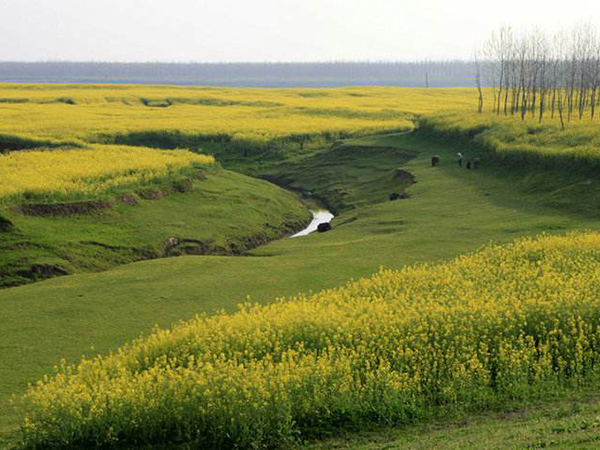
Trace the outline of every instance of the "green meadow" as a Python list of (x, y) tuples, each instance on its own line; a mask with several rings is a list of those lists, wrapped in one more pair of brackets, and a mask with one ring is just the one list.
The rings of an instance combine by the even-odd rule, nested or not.
[[(264, 176), (298, 190), (313, 192), (337, 211), (332, 232), (291, 239), (281, 239), (247, 252), (244, 256), (192, 255), (126, 264), (97, 273), (76, 274), (0, 291), (2, 317), (1, 418), (2, 430), (11, 434), (18, 428), (18, 416), (9, 404), (9, 396), (24, 393), (27, 383), (36, 382), (63, 358), (73, 364), (83, 355), (105, 354), (142, 334), (149, 334), (155, 326), (166, 327), (202, 312), (234, 311), (238, 303), (249, 300), (264, 304), (283, 296), (331, 288), (377, 272), (380, 267), (399, 268), (418, 262), (447, 260), (490, 244), (509, 242), (518, 237), (598, 228), (600, 216), (586, 201), (574, 201), (563, 188), (586, 180), (547, 171), (523, 173), (483, 162), (481, 169), (469, 171), (456, 165), (456, 152), (476, 155), (480, 150), (415, 133), (377, 136), (347, 140), (316, 151), (305, 158), (272, 166)], [(232, 195), (226, 179), (239, 181), (240, 176), (226, 173), (210, 176), (203, 190), (133, 207), (122, 207), (103, 220), (101, 229), (127, 240), (128, 224), (158, 222), (163, 213), (175, 222), (193, 229), (193, 224), (183, 218), (187, 213), (215, 217), (214, 211), (193, 211), (210, 189), (215, 196)], [(249, 230), (254, 225), (241, 191), (212, 226), (224, 234), (223, 223), (232, 221)], [(40, 219), (27, 219), (29, 228), (43, 234), (54, 223)], [(388, 201), (390, 191), (407, 191), (409, 199)], [(441, 166), (430, 168), (431, 154), (441, 155)], [(255, 192), (255, 185), (270, 189), (265, 183), (248, 180), (250, 191)], [(277, 215), (277, 209), (269, 199), (257, 208), (272, 207), (271, 214)], [(598, 193), (598, 185), (585, 185), (592, 197)], [(95, 232), (84, 218), (80, 231)], [(123, 216), (122, 226), (106, 226)], [(411, 173), (414, 184), (398, 173)], [(150, 242), (158, 231), (147, 230)], [(569, 200), (569, 208), (561, 208), (561, 201)]]
[[(370, 287), (379, 270), (443, 270), (458, 261), (473, 261), (490, 246), (542, 235), (568, 236), (570, 232), (594, 232), (600, 225), (599, 134), (593, 122), (575, 120), (562, 132), (554, 119), (538, 125), (535, 120), (475, 113), (475, 90), (369, 88), (273, 90), (120, 86), (4, 86), (0, 103), (0, 165), (18, 156), (29, 175), (44, 165), (26, 160), (30, 155), (91, 156), (102, 149), (135, 153), (138, 163), (119, 169), (111, 160), (102, 174), (91, 164), (52, 179), (52, 188), (42, 194), (32, 175), (19, 178), (19, 191), (11, 198), (0, 189), (0, 349), (0, 442), (10, 448), (69, 448), (104, 445), (129, 448), (136, 437), (125, 433), (110, 443), (76, 434), (94, 420), (67, 420), (68, 401), (64, 411), (43, 415), (56, 405), (22, 401), (30, 383), (50, 387), (58, 366), (92, 358), (98, 365), (131, 351), (132, 341), (142, 346), (203, 313), (208, 320), (233, 320), (241, 302), (272, 305), (301, 296), (326, 300), (354, 280)], [(591, 368), (584, 381), (572, 381), (569, 370), (556, 361), (560, 392), (552, 394), (530, 380), (531, 394), (501, 393), (491, 380), (492, 400), (423, 404), (412, 417), (387, 421), (367, 415), (352, 419), (325, 406), (309, 410), (305, 436), (297, 428), (279, 432), (260, 423), (265, 435), (278, 435), (282, 440), (237, 440), (254, 435), (243, 420), (237, 431), (213, 430), (219, 448), (250, 448), (254, 445), (324, 449), (515, 448), (595, 448), (598, 423), (597, 377)], [(331, 231), (289, 238), (311, 221), (309, 209), (322, 207), (335, 213)], [(168, 155), (198, 163), (201, 154), (217, 161), (203, 166), (155, 166)], [(189, 449), (195, 442), (186, 442), (181, 433), (177, 442), (164, 446), (165, 435), (148, 448)], [(467, 161), (482, 161), (475, 171), (458, 165), (459, 151)], [(471, 286), (460, 278), (448, 282), (448, 288), (460, 290)], [(223, 337), (224, 352), (237, 330), (229, 330)], [(590, 248), (586, 267), (594, 267), (595, 249)], [(168, 362), (167, 374), (179, 373), (178, 363)], [(33, 412), (44, 419), (24, 422), (24, 415)], [(89, 382), (81, 395), (92, 393), (96, 385)], [(179, 430), (175, 411), (166, 416)], [(562, 250), (568, 258), (582, 249)], [(440, 157), (440, 164), (432, 168), (433, 155)], [(94, 189), (101, 182), (110, 187), (103, 191)], [(268, 357), (284, 358), (276, 349)], [(535, 292), (544, 306), (544, 292)], [(63, 422), (74, 429), (60, 431)], [(260, 324), (260, 308), (253, 319)], [(581, 274), (565, 272), (575, 280)]]

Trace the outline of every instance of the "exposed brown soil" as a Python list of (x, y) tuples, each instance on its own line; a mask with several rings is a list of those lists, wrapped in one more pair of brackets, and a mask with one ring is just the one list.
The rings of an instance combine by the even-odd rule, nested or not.
[(14, 226), (12, 222), (4, 217), (0, 215), (0, 232), (9, 232), (14, 230)]
[[(35, 264), (25, 270), (20, 270), (15, 274), (29, 281), (30, 283), (68, 274), (68, 272), (63, 268), (59, 266), (47, 264)], [(12, 287), (24, 284), (23, 282), (16, 282), (13, 284), (8, 283), (5, 285), (0, 286), (2, 287)]]
[(118, 203), (130, 206), (137, 206), (139, 203), (139, 199), (137, 195), (132, 193), (131, 193), (123, 195), (117, 202)]
[(190, 179), (186, 179), (175, 181), (172, 185), (173, 188), (175, 192), (183, 193), (191, 191), (193, 188), (193, 181), (190, 177)]
[(84, 214), (89, 214), (101, 210), (109, 209), (113, 206), (114, 202), (103, 200), (88, 200), (86, 201), (55, 203), (40, 203), (22, 204), (19, 209), (23, 214), (35, 216), (66, 216)]
[(204, 181), (208, 178), (203, 170), (197, 170), (192, 176), (195, 180)]
[(275, 227), (268, 224), (264, 227), (275, 231), (275, 233), (268, 234), (264, 232), (239, 237), (225, 244), (217, 244), (211, 239), (203, 240), (175, 237), (170, 237), (165, 241), (163, 246), (164, 250), (161, 256), (166, 257), (184, 255), (208, 255), (239, 256), (244, 254), (253, 249), (292, 234), (306, 227), (310, 221), (303, 220), (283, 223), (280, 227)]
[(400, 169), (396, 169), (394, 175), (393, 174), (393, 179), (401, 182), (407, 184), (405, 185), (409, 186), (413, 184), (416, 183), (416, 179), (415, 179), (414, 175), (406, 171)]
[[(86, 241), (70, 244), (58, 249), (52, 249), (63, 259), (69, 263), (71, 267), (79, 267), (78, 271), (89, 272), (101, 271), (117, 265), (139, 261), (185, 255), (204, 255), (241, 256), (253, 249), (267, 243), (287, 236), (304, 228), (310, 220), (298, 220), (284, 223), (280, 226), (265, 224), (265, 232), (243, 236), (238, 236), (225, 243), (217, 243), (211, 239), (201, 240), (182, 237), (170, 237), (163, 242), (162, 246), (157, 247), (138, 247), (117, 246), (95, 241)], [(50, 264), (33, 264), (19, 268), (6, 266), (0, 274), (0, 289), (41, 281), (46, 279), (73, 273), (72, 269)], [(17, 241), (2, 248), (6, 249), (23, 248), (40, 245)], [(80, 255), (91, 251), (95, 253), (100, 257), (93, 262), (80, 259)], [(90, 247), (98, 247), (102, 249), (101, 254), (95, 251)]]
[(141, 198), (145, 200), (159, 200), (165, 197), (164, 196), (164, 195), (161, 190), (160, 190), (156, 188), (144, 188), (136, 191), (136, 194)]
[[(34, 216), (67, 216), (87, 214), (110, 209), (114, 206), (119, 204), (131, 206), (135, 206), (139, 204), (140, 199), (151, 200), (158, 200), (170, 195), (177, 193), (185, 193), (192, 190), (194, 181), (201, 181), (206, 180), (206, 176), (203, 171), (198, 171), (189, 177), (184, 179), (174, 181), (169, 184), (159, 187), (142, 188), (133, 193), (128, 193), (123, 195), (117, 199), (109, 200), (88, 200), (68, 202), (46, 203), (30, 203), (22, 204), (16, 209), (22, 214)], [(3, 227), (9, 225), (4, 225), (0, 216), (0, 231), (4, 231)]]

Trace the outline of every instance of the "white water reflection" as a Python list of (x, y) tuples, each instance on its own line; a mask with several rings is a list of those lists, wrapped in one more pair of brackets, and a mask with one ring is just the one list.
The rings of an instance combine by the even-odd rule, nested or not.
[(305, 236), (317, 230), (317, 228), (320, 223), (329, 222), (334, 218), (334, 215), (330, 212), (326, 210), (318, 210), (316, 211), (312, 210), (310, 211), (313, 215), (313, 219), (307, 228), (291, 236), (292, 238), (301, 236)]

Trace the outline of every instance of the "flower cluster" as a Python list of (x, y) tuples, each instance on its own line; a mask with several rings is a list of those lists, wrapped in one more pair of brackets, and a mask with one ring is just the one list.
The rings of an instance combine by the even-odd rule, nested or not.
[(0, 158), (0, 203), (22, 199), (50, 199), (57, 198), (66, 199), (86, 197), (98, 197), (117, 188), (149, 183), (158, 180), (167, 179), (195, 166), (206, 165), (214, 162), (214, 157), (197, 154), (182, 150), (175, 151), (108, 145), (86, 148), (25, 151), (14, 152)]
[(364, 422), (399, 423), (411, 420), (429, 409), (449, 405), (478, 408), (541, 395), (551, 389), (571, 387), (598, 377), (600, 360), (600, 234), (591, 233), (523, 240), (510, 245), (490, 247), (447, 263), (413, 266), (398, 271), (382, 270), (373, 277), (313, 295), (280, 300), (268, 306), (242, 305), (237, 313), (203, 316), (133, 342), (113, 354), (81, 362), (77, 367), (62, 365), (55, 374), (32, 386), (22, 400), (24, 445), (33, 448), (67, 447), (80, 444), (109, 445), (118, 442), (132, 444), (191, 441), (201, 448), (258, 448), (285, 447), (301, 433), (307, 434), (316, 429), (356, 425)]
[(416, 89), (372, 87), (325, 89), (253, 89), (150, 86), (98, 86), (0, 85), (0, 134), (30, 139), (41, 139), (103, 142), (114, 137), (137, 133), (178, 133), (202, 138), (223, 137), (258, 145), (288, 139), (297, 139), (312, 135), (321, 135), (333, 137), (413, 129), (413, 115), (433, 112), (450, 107), (471, 110), (476, 103), (476, 97), (471, 89)]

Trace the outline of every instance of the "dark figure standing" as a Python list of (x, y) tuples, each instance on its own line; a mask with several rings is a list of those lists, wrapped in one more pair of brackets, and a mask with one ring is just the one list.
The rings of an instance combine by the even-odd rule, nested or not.
[(438, 165), (439, 165), (440, 161), (440, 157), (437, 155), (435, 155), (431, 157), (431, 166), (434, 167)]
[(472, 168), (474, 169), (478, 169), (480, 164), (480, 160), (477, 156), (473, 161)]
[(461, 152), (457, 153), (458, 157), (458, 163), (459, 167), (462, 167), (463, 160), (463, 156)]
[(470, 170), (472, 165), (471, 161), (469, 161), (471, 160), (467, 161), (466, 166), (466, 168)]

